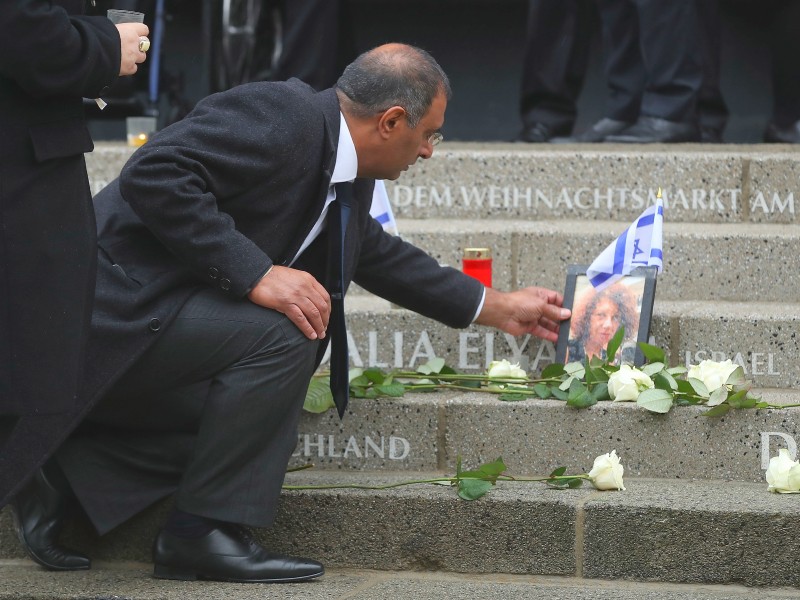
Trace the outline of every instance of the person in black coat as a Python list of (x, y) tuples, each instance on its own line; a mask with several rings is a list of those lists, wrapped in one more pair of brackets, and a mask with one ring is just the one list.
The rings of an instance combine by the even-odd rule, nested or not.
[[(48, 438), (51, 427), (77, 408), (94, 286), (95, 248), (95, 223), (83, 154), (94, 149), (84, 119), (83, 96), (100, 97), (119, 76), (134, 74), (147, 55), (139, 47), (149, 29), (143, 24), (114, 25), (103, 16), (82, 16), (84, 4), (81, 0), (18, 0), (0, 3), (0, 182), (0, 472), (6, 485), (0, 487), (0, 499), (6, 499), (43, 458), (38, 447)], [(62, 556), (39, 555), (37, 560), (59, 567)], [(38, 487), (34, 482), (25, 493), (29, 495)], [(31, 546), (36, 548), (38, 540), (31, 538)]]
[[(45, 450), (55, 453), (56, 475), (67, 482), (97, 530), (102, 534), (161, 498), (175, 494), (176, 504), (154, 545), (155, 576), (164, 578), (248, 581), (297, 581), (320, 576), (324, 568), (314, 560), (272, 555), (249, 538), (242, 526), (265, 527), (273, 520), (285, 470), (297, 439), (297, 424), (308, 383), (326, 348), (334, 277), (330, 267), (329, 214), (338, 214), (338, 203), (351, 196), (343, 256), (344, 290), (351, 280), (388, 300), (457, 328), (475, 322), (500, 328), (514, 335), (533, 334), (555, 342), (558, 322), (570, 316), (559, 293), (534, 287), (503, 294), (487, 287), (385, 231), (369, 214), (375, 179), (395, 179), (419, 158), (428, 159), (439, 139), (450, 88), (445, 73), (427, 52), (392, 43), (364, 54), (347, 68), (335, 87), (318, 93), (301, 81), (249, 83), (205, 98), (186, 118), (160, 131), (131, 157), (118, 178), (94, 198), (98, 224), (98, 276), (84, 387), (87, 409), (63, 426)], [(62, 444), (65, 435), (82, 421), (81, 427)]]

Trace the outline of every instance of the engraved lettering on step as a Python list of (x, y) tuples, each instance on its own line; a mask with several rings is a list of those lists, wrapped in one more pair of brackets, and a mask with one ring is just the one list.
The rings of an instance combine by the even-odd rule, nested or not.
[(777, 455), (780, 447), (776, 447), (774, 452), (770, 452), (770, 437), (776, 437), (781, 438), (785, 443), (787, 449), (792, 460), (796, 460), (797, 450), (797, 445), (793, 436), (782, 432), (761, 432), (761, 466), (762, 470), (766, 470), (769, 465), (770, 458)]
[(412, 448), (408, 439), (397, 436), (389, 436), (367, 435), (362, 438), (353, 435), (347, 436), (342, 436), (307, 433), (301, 433), (298, 437), (298, 448), (292, 455), (293, 457), (314, 458), (334, 458), (344, 460), (361, 459), (365, 460), (376, 459), (386, 459), (398, 461), (407, 460), (411, 453)]
[[(450, 355), (447, 347), (434, 346), (429, 333), (425, 330), (415, 333), (398, 331), (383, 333), (373, 330), (355, 339), (348, 331), (351, 365), (358, 368), (401, 369), (405, 368), (414, 369), (435, 357), (442, 357), (453, 367), (463, 371), (484, 371), (497, 356), (519, 364), (524, 369), (536, 372), (555, 361), (555, 346), (550, 342), (543, 341), (528, 334), (517, 338), (506, 333), (498, 336), (493, 332), (458, 331), (458, 357)], [(757, 363), (762, 369), (766, 365), (771, 369), (773, 359), (758, 358)], [(330, 357), (330, 346), (323, 357), (321, 364), (328, 365)], [(759, 357), (765, 356), (762, 352)]]
[[(493, 212), (528, 210), (546, 210), (562, 212), (610, 211), (619, 210), (639, 211), (655, 202), (657, 189), (618, 187), (589, 187), (585, 186), (544, 189), (532, 186), (500, 185), (479, 186), (475, 185), (450, 186), (446, 185), (412, 186), (393, 183), (390, 192), (393, 206), (398, 209), (413, 208), (444, 208), (458, 210), (489, 209)], [(673, 188), (662, 190), (664, 208), (719, 214), (735, 213), (738, 208), (742, 190), (737, 188)], [(795, 215), (794, 193), (790, 191), (774, 191), (754, 190), (750, 199), (751, 213)]]
[(768, 375), (781, 375), (781, 372), (775, 370), (775, 353), (756, 352), (752, 351), (748, 352), (738, 352), (733, 355), (729, 353), (718, 351), (712, 351), (700, 350), (695, 352), (687, 351), (684, 354), (686, 368), (693, 364), (699, 364), (702, 360), (724, 361), (730, 358), (734, 364), (741, 365), (746, 375), (757, 375), (761, 376)]

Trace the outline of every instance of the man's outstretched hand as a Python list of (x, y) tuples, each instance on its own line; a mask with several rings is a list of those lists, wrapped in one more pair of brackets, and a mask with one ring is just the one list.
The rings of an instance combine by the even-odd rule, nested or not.
[(325, 288), (309, 273), (288, 267), (274, 266), (248, 294), (248, 298), (255, 304), (278, 311), (285, 315), (310, 339), (321, 339), (325, 337), (331, 309), (330, 297)]
[(562, 307), (563, 297), (557, 292), (539, 287), (530, 287), (513, 292), (502, 292), (486, 287), (485, 303), (475, 323), (492, 326), (512, 335), (519, 336), (528, 333), (546, 340), (556, 342), (558, 338), (558, 330), (560, 322), (570, 317), (571, 311)]

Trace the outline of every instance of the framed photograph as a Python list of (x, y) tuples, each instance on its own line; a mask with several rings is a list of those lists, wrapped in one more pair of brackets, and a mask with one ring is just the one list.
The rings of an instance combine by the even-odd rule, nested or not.
[(572, 310), (571, 319), (561, 322), (556, 350), (556, 362), (565, 364), (569, 362), (582, 362), (586, 357), (598, 356), (606, 360), (606, 349), (608, 342), (622, 325), (625, 329), (625, 336), (616, 357), (608, 362), (615, 364), (626, 362), (639, 366), (644, 363), (644, 357), (636, 342), (648, 342), (655, 292), (657, 271), (655, 267), (639, 267), (630, 274), (599, 292), (594, 289), (586, 275), (587, 265), (570, 265), (568, 269), (564, 300), (564, 306)]

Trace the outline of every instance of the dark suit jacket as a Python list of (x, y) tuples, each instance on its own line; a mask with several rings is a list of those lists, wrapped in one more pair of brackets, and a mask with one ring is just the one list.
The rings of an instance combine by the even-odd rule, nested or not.
[[(246, 301), (245, 295), (272, 264), (286, 265), (291, 261), (322, 210), (330, 182), (339, 135), (339, 105), (334, 89), (317, 93), (296, 79), (285, 83), (251, 83), (208, 97), (186, 118), (160, 132), (130, 158), (117, 181), (96, 196), (100, 254), (88, 374), (89, 390), (102, 390), (167, 327), (187, 298), (201, 286), (211, 286)], [(346, 235), (345, 276), (377, 294), (456, 328), (469, 325), (480, 300), (482, 285), (452, 268), (442, 268), (428, 254), (386, 233), (369, 214), (374, 181), (357, 179), (354, 185), (354, 202)], [(300, 265), (325, 285), (326, 244), (324, 236), (304, 253)]]
[(94, 288), (95, 226), (83, 154), (94, 148), (84, 121), (83, 96), (96, 97), (117, 79), (120, 66), (120, 39), (116, 28), (103, 16), (82, 16), (83, 0), (11, 0), (0, 2), (0, 206), (0, 505), (21, 474), (42, 458), (39, 446), (43, 439), (31, 441), (29, 433), (47, 440), (51, 435), (43, 422), (56, 422), (77, 408), (77, 394)]
[[(283, 83), (251, 83), (205, 98), (187, 117), (156, 134), (130, 158), (118, 179), (95, 197), (99, 240), (97, 285), (86, 369), (86, 409), (153, 343), (195, 291), (209, 285), (249, 303), (246, 294), (272, 264), (289, 264), (323, 208), (335, 160), (340, 125), (339, 106), (334, 89), (317, 93), (296, 79)], [(354, 201), (346, 234), (345, 277), (381, 296), (456, 328), (470, 324), (482, 295), (482, 284), (456, 270), (442, 267), (426, 253), (387, 233), (369, 216), (374, 180), (356, 179), (353, 190)], [(299, 265), (325, 284), (326, 240), (323, 235), (305, 251)], [(76, 422), (64, 425), (64, 435), (75, 426)]]

